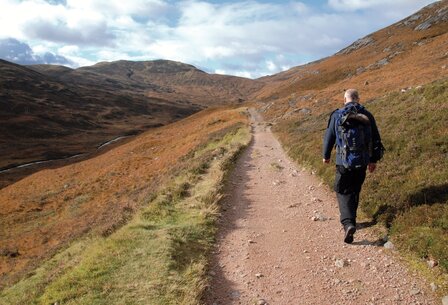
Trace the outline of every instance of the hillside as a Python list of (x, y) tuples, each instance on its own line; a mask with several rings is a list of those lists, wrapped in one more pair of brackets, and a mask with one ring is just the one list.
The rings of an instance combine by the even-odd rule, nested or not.
[[(0, 97), (0, 117), (2, 121), (0, 131), (2, 135), (0, 153), (0, 188), (44, 167), (44, 163), (31, 166), (5, 171), (16, 166), (38, 161), (62, 159), (77, 155), (83, 155), (75, 161), (91, 156), (101, 144), (119, 137), (137, 134), (154, 127), (164, 125), (190, 115), (205, 107), (242, 102), (246, 97), (246, 92), (251, 92), (262, 85), (254, 81), (230, 76), (209, 75), (189, 65), (169, 61), (100, 63), (94, 66), (81, 68), (75, 70), (61, 66), (41, 65), (25, 67), (0, 60), (0, 85), (2, 89)], [(58, 161), (54, 166), (59, 166), (65, 162)]]
[[(171, 185), (185, 170), (200, 174), (206, 169), (208, 162), (224, 156), (232, 147), (218, 148), (213, 145), (214, 141), (218, 142), (229, 132), (229, 140), (234, 131), (245, 126), (247, 120), (244, 109), (221, 109), (205, 110), (188, 118), (164, 127), (155, 128), (140, 135), (131, 141), (94, 158), (56, 169), (42, 170), (0, 190), (0, 258), (0, 288), (16, 281), (48, 259), (59, 250), (64, 249), (74, 240), (87, 236), (94, 239), (108, 236), (129, 221), (140, 208), (146, 206), (165, 185)], [(204, 151), (204, 155), (199, 153), (210, 143), (212, 147)], [(185, 183), (194, 183), (190, 180)]]
[(386, 93), (424, 84), (448, 76), (448, 2), (444, 0), (430, 5), (411, 16), (401, 21), (358, 40), (351, 45), (334, 55), (303, 66), (299, 66), (273, 76), (262, 78), (266, 85), (262, 90), (253, 95), (254, 99), (261, 102), (265, 107), (272, 108), (265, 114), (271, 118), (285, 118), (289, 116), (296, 117), (300, 116), (300, 109), (307, 113), (311, 111), (317, 113), (327, 112), (339, 106), (344, 88), (354, 87), (359, 89), (363, 100), (367, 100), (384, 95)]

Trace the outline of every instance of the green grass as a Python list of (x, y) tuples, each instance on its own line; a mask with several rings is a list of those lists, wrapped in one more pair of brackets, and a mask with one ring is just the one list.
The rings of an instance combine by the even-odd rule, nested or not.
[(215, 236), (219, 201), (225, 176), (237, 155), (249, 143), (251, 135), (246, 125), (235, 125), (230, 128), (213, 135), (185, 158), (168, 185), (150, 200), (132, 220), (106, 238), (97, 237), (87, 238), (78, 241), (36, 270), (33, 275), (0, 292), (0, 304), (100, 304), (198, 304), (207, 282), (206, 271), (208, 258)]
[[(409, 253), (416, 259), (426, 259), (430, 257), (437, 260), (443, 273), (447, 274), (448, 270), (448, 95), (448, 80), (443, 80), (403, 93), (393, 93), (381, 98), (365, 103), (366, 107), (375, 115), (386, 149), (385, 157), (379, 164), (376, 172), (368, 176), (362, 192), (361, 209), (364, 214), (389, 228), (391, 236), (402, 253)], [(331, 109), (327, 114), (318, 116), (304, 116), (296, 121), (286, 121), (276, 126), (275, 130), (291, 157), (299, 162), (316, 170), (326, 183), (331, 186), (334, 178), (334, 167), (322, 165), (321, 150), (324, 131)]]

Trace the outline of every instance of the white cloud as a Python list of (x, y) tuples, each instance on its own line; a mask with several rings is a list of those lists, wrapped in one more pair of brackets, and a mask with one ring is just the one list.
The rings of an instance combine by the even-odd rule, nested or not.
[(276, 65), (273, 61), (269, 60), (266, 63), (266, 64), (268, 71), (272, 73), (273, 72), (277, 72), (277, 68), (278, 69)]
[(102, 46), (111, 44), (115, 37), (116, 36), (109, 32), (106, 24), (102, 23), (90, 23), (86, 20), (85, 23), (80, 22), (80, 24), (85, 24), (89, 25), (85, 28), (74, 26), (70, 26), (59, 21), (53, 22), (48, 22), (44, 20), (32, 20), (24, 26), (24, 30), (31, 39), (40, 39), (53, 42), (66, 43), (74, 44), (75, 43), (82, 45), (95, 45)]
[(334, 0), (329, 0), (328, 2), (329, 6), (335, 9), (340, 10), (350, 10), (365, 9), (373, 6), (377, 6), (378, 4), (376, 3), (383, 3), (388, 0)]
[(303, 15), (311, 12), (310, 8), (305, 4), (301, 2), (291, 2), (290, 5), (293, 10), (300, 14), (304, 14)]
[(233, 73), (233, 75), (241, 77), (250, 78), (255, 78), (255, 75), (252, 73), (248, 71), (237, 71)]
[(204, 54), (206, 58), (214, 58), (227, 57), (235, 55), (235, 49), (230, 47), (222, 46), (210, 47), (206, 46), (204, 49)]
[[(255, 2), (242, 2), (219, 5), (195, 1), (190, 1), (178, 6), (180, 14), (178, 25), (161, 35), (155, 34), (158, 38), (146, 49), (158, 58), (169, 55), (172, 59), (194, 63), (199, 63), (201, 58), (205, 60), (221, 60), (226, 61), (234, 59), (239, 62), (258, 62), (258, 69), (265, 70), (261, 62), (266, 61), (266, 53), (278, 54), (285, 48), (292, 50), (291, 32), (297, 16), (307, 10), (307, 6), (299, 2), (293, 2), (287, 7), (271, 4), (263, 4)], [(241, 67), (236, 64), (231, 68), (217, 69), (221, 71), (228, 71), (233, 74), (248, 75), (249, 73), (240, 71)], [(260, 72), (254, 71), (250, 75), (264, 75), (267, 71)], [(276, 18), (283, 18), (286, 20), (276, 20)], [(288, 63), (289, 67), (293, 63)], [(276, 67), (276, 71), (280, 69)]]
[(163, 0), (66, 0), (64, 4), (53, 4), (43, 0), (0, 0), (0, 38), (14, 38), (28, 43), (36, 53), (49, 52), (62, 55), (81, 66), (102, 60), (131, 59), (147, 60), (160, 58), (176, 60), (207, 68), (208, 70), (255, 77), (281, 71), (293, 66), (334, 53), (361, 37), (405, 17), (433, 0), (328, 0), (325, 11), (299, 1), (279, 1), (268, 3), (255, 0), (210, 2), (198, 0), (175, 1)]
[(156, 17), (167, 13), (171, 6), (166, 2), (158, 0), (130, 0), (126, 1), (120, 0), (67, 0), (67, 7), (71, 10), (77, 10), (88, 13), (93, 12), (97, 12), (105, 16), (114, 17), (126, 15), (146, 18), (151, 17)]
[(213, 72), (216, 74), (226, 75), (227, 74), (225, 70), (219, 69), (217, 69)]
[(39, 44), (41, 45), (35, 45), (31, 47), (32, 51), (37, 54), (42, 54), (47, 52), (51, 52), (51, 48), (44, 44)]
[(428, 1), (408, 0), (396, 0), (392, 1), (388, 0), (328, 0), (328, 5), (332, 8), (339, 11), (351, 11), (371, 9), (377, 10), (381, 10), (385, 13), (392, 9), (396, 8), (403, 9), (403, 8), (410, 9), (419, 9), (422, 5), (431, 3), (433, 0)]
[(99, 61), (97, 60), (91, 60), (83, 56), (78, 56), (73, 55), (69, 56), (64, 56), (67, 58), (72, 62), (74, 63), (67, 65), (73, 68), (76, 68), (84, 66), (89, 66), (93, 65)]
[(67, 55), (68, 56), (73, 55), (78, 53), (80, 49), (78, 46), (74, 45), (66, 45), (62, 47), (61, 46), (58, 50), (58, 54), (59, 53), (63, 55)]

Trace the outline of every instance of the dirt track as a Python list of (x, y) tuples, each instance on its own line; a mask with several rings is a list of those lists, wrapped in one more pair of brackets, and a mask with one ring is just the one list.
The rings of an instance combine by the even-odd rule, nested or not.
[(210, 272), (211, 282), (204, 302), (211, 305), (234, 304), (380, 304), (437, 304), (428, 284), (404, 268), (392, 251), (378, 245), (369, 233), (368, 224), (360, 224), (353, 245), (343, 244), (343, 232), (339, 223), (337, 204), (334, 194), (313, 175), (308, 171), (298, 168), (287, 156), (259, 115), (253, 112), (254, 141), (239, 160), (230, 180), (229, 195), (223, 202), (224, 213), (220, 223), (220, 233)]

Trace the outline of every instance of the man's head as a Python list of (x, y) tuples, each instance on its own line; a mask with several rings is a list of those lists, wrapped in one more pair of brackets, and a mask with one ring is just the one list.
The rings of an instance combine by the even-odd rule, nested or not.
[(357, 90), (355, 89), (349, 89), (345, 91), (344, 98), (344, 102), (345, 104), (351, 102), (359, 102), (359, 95)]

